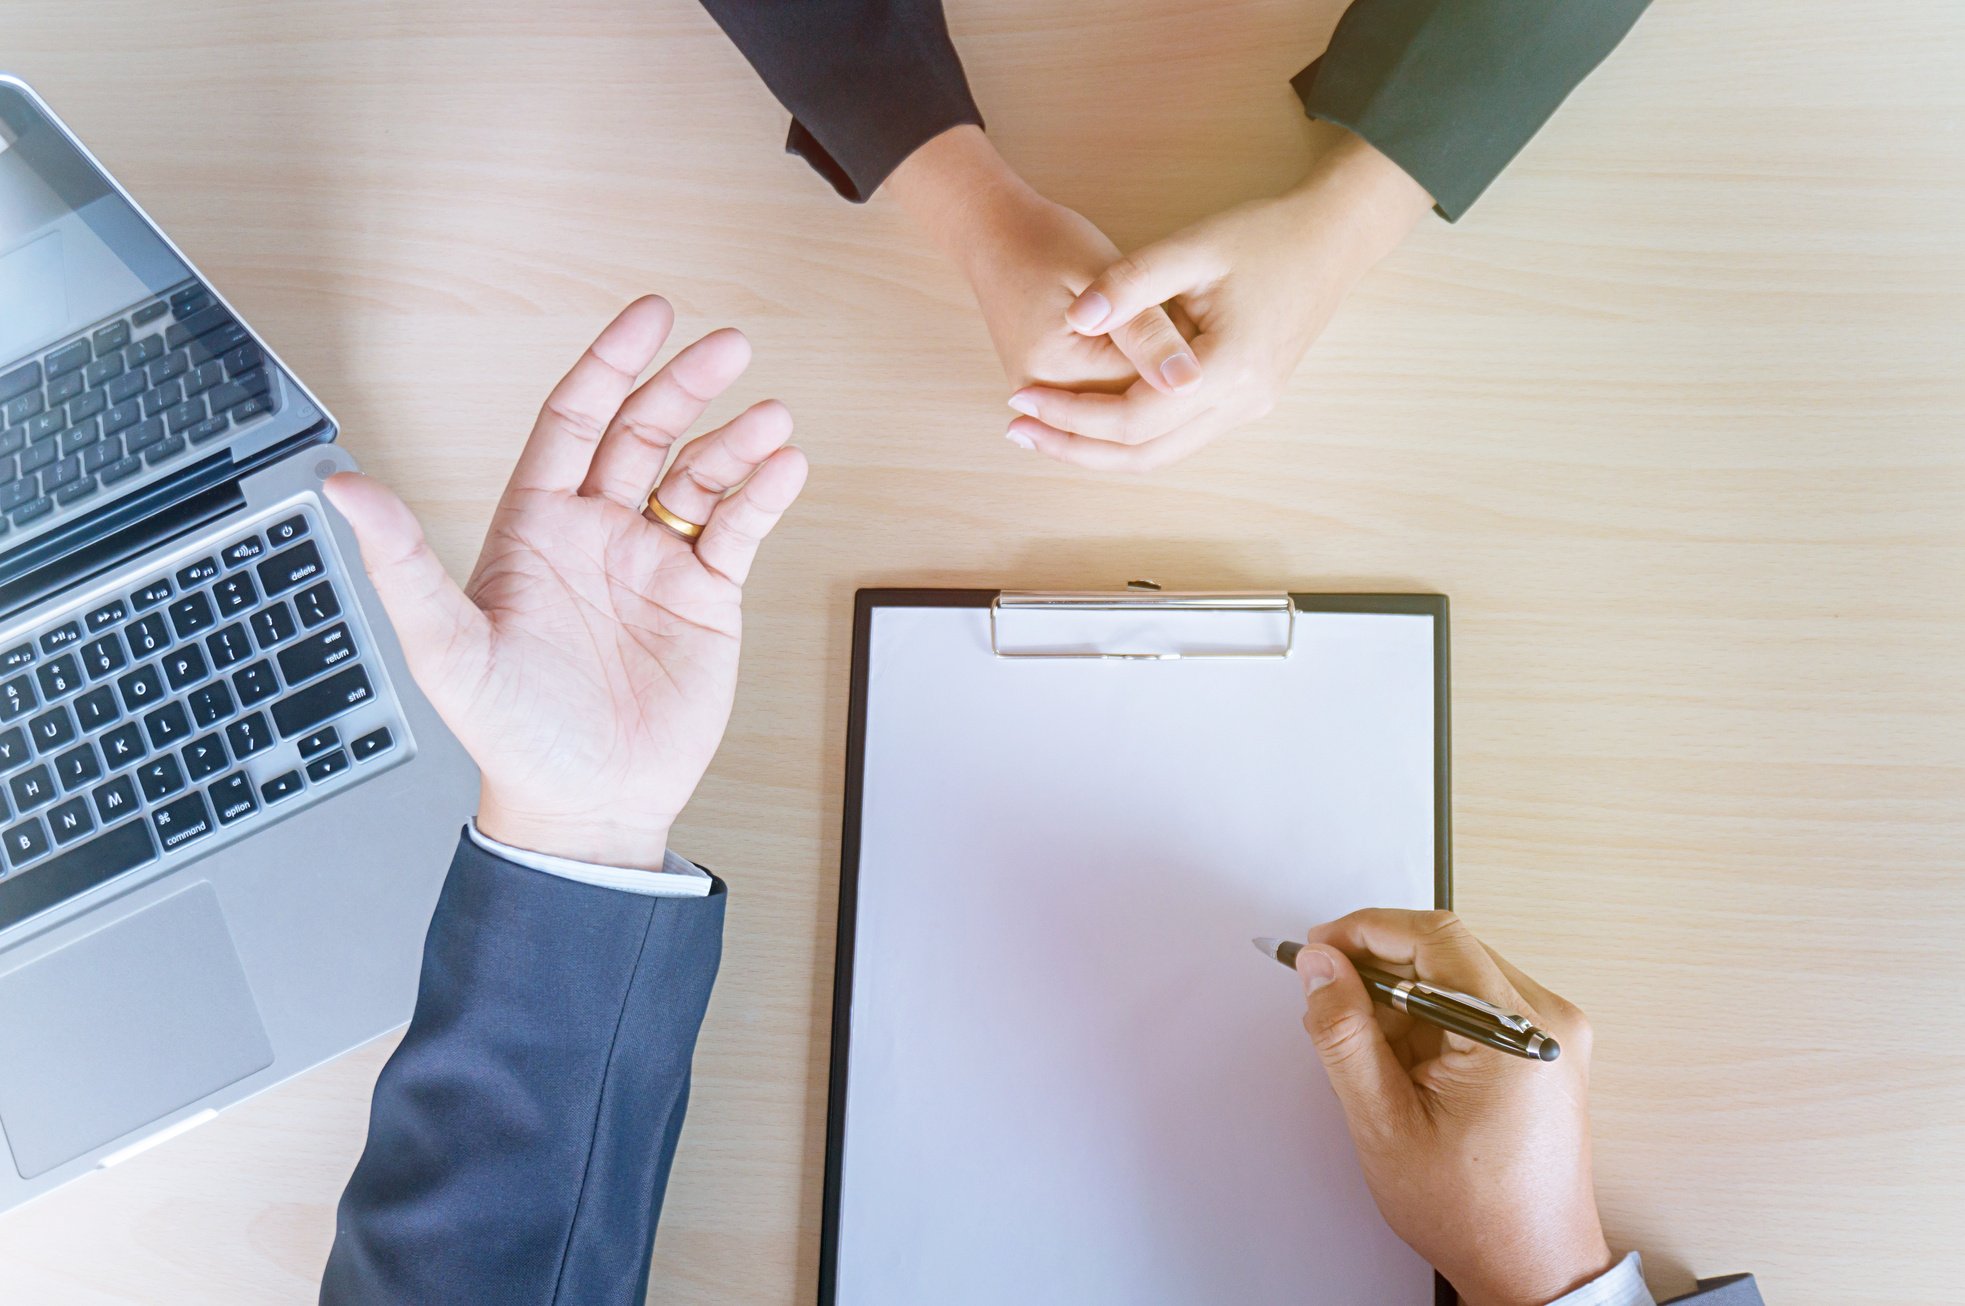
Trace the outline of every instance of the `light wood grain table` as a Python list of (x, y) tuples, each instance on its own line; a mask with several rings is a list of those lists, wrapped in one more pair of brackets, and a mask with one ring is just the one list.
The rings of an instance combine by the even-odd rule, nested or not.
[[(869, 584), (1270, 586), (1439, 590), (1453, 599), (1457, 900), (1476, 928), (1595, 1017), (1597, 1166), (1612, 1241), (1641, 1247), (1660, 1292), (1702, 1273), (1755, 1269), (1774, 1302), (1904, 1306), (1965, 1294), (1965, 490), (1965, 9), (1944, 0), (1664, 0), (1462, 224), (1427, 223), (1355, 296), (1269, 419), (1153, 479), (1105, 479), (1052, 465), (1003, 441), (1005, 385), (965, 288), (886, 201), (849, 207), (780, 149), (786, 119), (706, 16), (687, 0), (439, 0), (281, 4), (242, 0), (6, 0), (0, 62), (32, 80), (331, 405), (356, 456), (404, 491), (461, 573), (539, 398), (596, 328), (635, 292), (662, 290), (690, 330), (740, 323), (758, 349), (740, 399), (786, 399), (816, 466), (810, 491), (753, 575), (743, 687), (728, 740), (677, 841), (733, 882), (726, 960), (698, 1053), (695, 1097), (656, 1250), (653, 1298), (671, 1302), (810, 1302), (815, 1281), (850, 599)], [(1333, 0), (955, 0), (954, 28), (1002, 149), (1039, 185), (1131, 246), (1300, 175), (1310, 136), (1284, 80), (1320, 48), (1339, 7)], [(388, 1039), (264, 1096), (175, 1142), (0, 1220), (0, 1301), (59, 1305), (310, 1301)]]

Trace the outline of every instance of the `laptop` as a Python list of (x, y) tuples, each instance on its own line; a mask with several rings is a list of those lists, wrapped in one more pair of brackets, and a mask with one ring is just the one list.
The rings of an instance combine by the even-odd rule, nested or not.
[(343, 523), (325, 507), (323, 479), (351, 467), (331, 416), (24, 82), (0, 75), (0, 1153), (0, 1210), (134, 1155), (245, 1098), (404, 1023), (412, 1010), (422, 940), (461, 825), (475, 803), (476, 772), (411, 681)]

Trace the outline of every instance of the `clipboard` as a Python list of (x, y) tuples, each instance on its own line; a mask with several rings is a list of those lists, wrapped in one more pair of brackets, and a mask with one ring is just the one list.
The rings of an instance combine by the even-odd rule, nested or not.
[[(821, 1306), (939, 1303), (1176, 1303), (1257, 1299), (1451, 1306), (1453, 1291), (1383, 1225), (1364, 1185), (1334, 1097), (1300, 1028), (1301, 988), (1247, 945), (1252, 934), (1297, 934), (1331, 904), (1425, 906), (1451, 905), (1447, 599), (1431, 594), (1167, 593), (1141, 581), (1118, 592), (869, 589), (856, 595), (818, 1296)], [(1185, 778), (1212, 794), (1207, 812), (1164, 799), (1133, 809), (1124, 799)], [(1297, 741), (1346, 754), (1291, 770)], [(1308, 873), (1326, 901), (1290, 916)], [(1275, 1219), (1277, 1208), (1300, 1200), (1302, 1228)], [(1286, 824), (1310, 820), (1298, 857)], [(1356, 807), (1381, 801), (1384, 820)]]

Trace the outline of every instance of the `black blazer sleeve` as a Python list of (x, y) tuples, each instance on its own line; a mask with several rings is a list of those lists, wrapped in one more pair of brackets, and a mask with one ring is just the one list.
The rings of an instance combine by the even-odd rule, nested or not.
[(1661, 1306), (1763, 1306), (1763, 1300), (1752, 1274), (1737, 1274), (1700, 1280), (1693, 1292), (1661, 1304)]
[(952, 127), (983, 122), (948, 34), (941, 0), (703, 0), (707, 9), (793, 116), (787, 151), (804, 158), (846, 198), (863, 203), (913, 150)]
[(1397, 163), (1432, 195), (1442, 216), (1457, 220), (1494, 180), (1578, 84), (1611, 52), (1646, 8), (1650, 0), (1355, 0), (1341, 17), (1325, 53), (1292, 80), (1308, 114), (1347, 127)]
[(415, 1011), (407, 1033), (376, 1083), (366, 1146), (341, 1201), (320, 1300), (333, 1306), (537, 1303), (638, 1304), (644, 1299), (655, 1226), (686, 1106), (693, 1049), (719, 962), (725, 895), (720, 881), (707, 898), (651, 898), (567, 880), (499, 859), (466, 838), (460, 842), (429, 931)]

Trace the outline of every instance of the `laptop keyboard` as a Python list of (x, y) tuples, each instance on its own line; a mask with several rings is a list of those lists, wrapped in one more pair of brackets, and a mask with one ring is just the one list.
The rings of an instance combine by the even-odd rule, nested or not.
[(38, 358), (0, 372), (0, 534), (39, 521), (224, 435), (232, 427), (274, 410), (279, 397), (259, 346), (202, 284), (193, 282), (111, 320)]
[(311, 507), (289, 505), (246, 530), (234, 526), (177, 562), (50, 618), (0, 653), (0, 929), (161, 858), (192, 858), (344, 784), (357, 782), (408, 752), (398, 710), (355, 614), (333, 550)]

